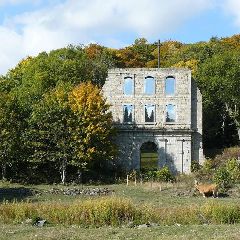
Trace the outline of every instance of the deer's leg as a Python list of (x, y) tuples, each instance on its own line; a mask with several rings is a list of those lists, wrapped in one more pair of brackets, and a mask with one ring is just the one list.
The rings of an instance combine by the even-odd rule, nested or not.
[(213, 193), (212, 197), (215, 198), (215, 191), (211, 192)]

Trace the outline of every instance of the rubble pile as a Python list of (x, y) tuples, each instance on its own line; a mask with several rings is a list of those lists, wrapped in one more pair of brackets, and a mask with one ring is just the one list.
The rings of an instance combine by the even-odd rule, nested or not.
[(69, 188), (63, 189), (53, 188), (49, 190), (48, 193), (55, 194), (61, 194), (71, 196), (81, 195), (92, 196), (109, 195), (113, 194), (114, 192), (115, 191), (107, 188), (87, 188), (83, 189), (75, 188)]

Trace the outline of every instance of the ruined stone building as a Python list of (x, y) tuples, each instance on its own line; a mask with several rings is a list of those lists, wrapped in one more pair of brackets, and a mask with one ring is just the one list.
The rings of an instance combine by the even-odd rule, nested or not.
[(103, 92), (109, 104), (111, 104), (110, 110), (112, 111), (114, 121), (118, 130), (116, 141), (119, 147), (118, 162), (128, 170), (135, 169), (140, 169), (149, 165), (155, 168), (160, 168), (167, 165), (174, 172), (190, 172), (191, 161), (195, 160), (201, 164), (203, 161), (202, 138), (202, 101), (201, 94), (191, 76), (191, 71), (186, 69), (166, 68), (157, 69), (139, 68), (131, 68), (129, 69), (113, 69), (109, 70), (107, 79), (103, 88)]

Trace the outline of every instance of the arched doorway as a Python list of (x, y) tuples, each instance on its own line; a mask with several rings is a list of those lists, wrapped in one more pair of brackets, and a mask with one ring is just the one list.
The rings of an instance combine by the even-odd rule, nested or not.
[(145, 171), (156, 170), (158, 167), (158, 150), (157, 145), (153, 142), (149, 141), (144, 143), (143, 143), (140, 149), (140, 169), (141, 171)]

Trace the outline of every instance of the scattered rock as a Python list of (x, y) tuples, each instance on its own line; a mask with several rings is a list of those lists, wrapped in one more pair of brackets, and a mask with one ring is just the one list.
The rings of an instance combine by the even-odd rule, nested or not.
[(136, 228), (140, 229), (144, 228), (153, 227), (159, 226), (159, 224), (155, 223), (151, 223), (147, 222), (149, 223), (143, 224), (136, 226)]
[(114, 193), (114, 190), (111, 190), (107, 188), (91, 188), (93, 189), (88, 188), (84, 189), (74, 188), (69, 188), (63, 189), (53, 188), (48, 191), (47, 192), (47, 193), (56, 194), (61, 194), (69, 196), (84, 195), (92, 196), (109, 195)]
[(38, 227), (42, 227), (48, 222), (46, 220), (39, 217), (35, 217), (37, 218), (31, 219), (33, 227), (34, 226)]
[(140, 224), (142, 225), (138, 225), (137, 228), (139, 229), (151, 227), (147, 224)]
[(35, 226), (39, 227), (43, 227), (46, 222), (46, 220), (40, 220), (36, 222)]

